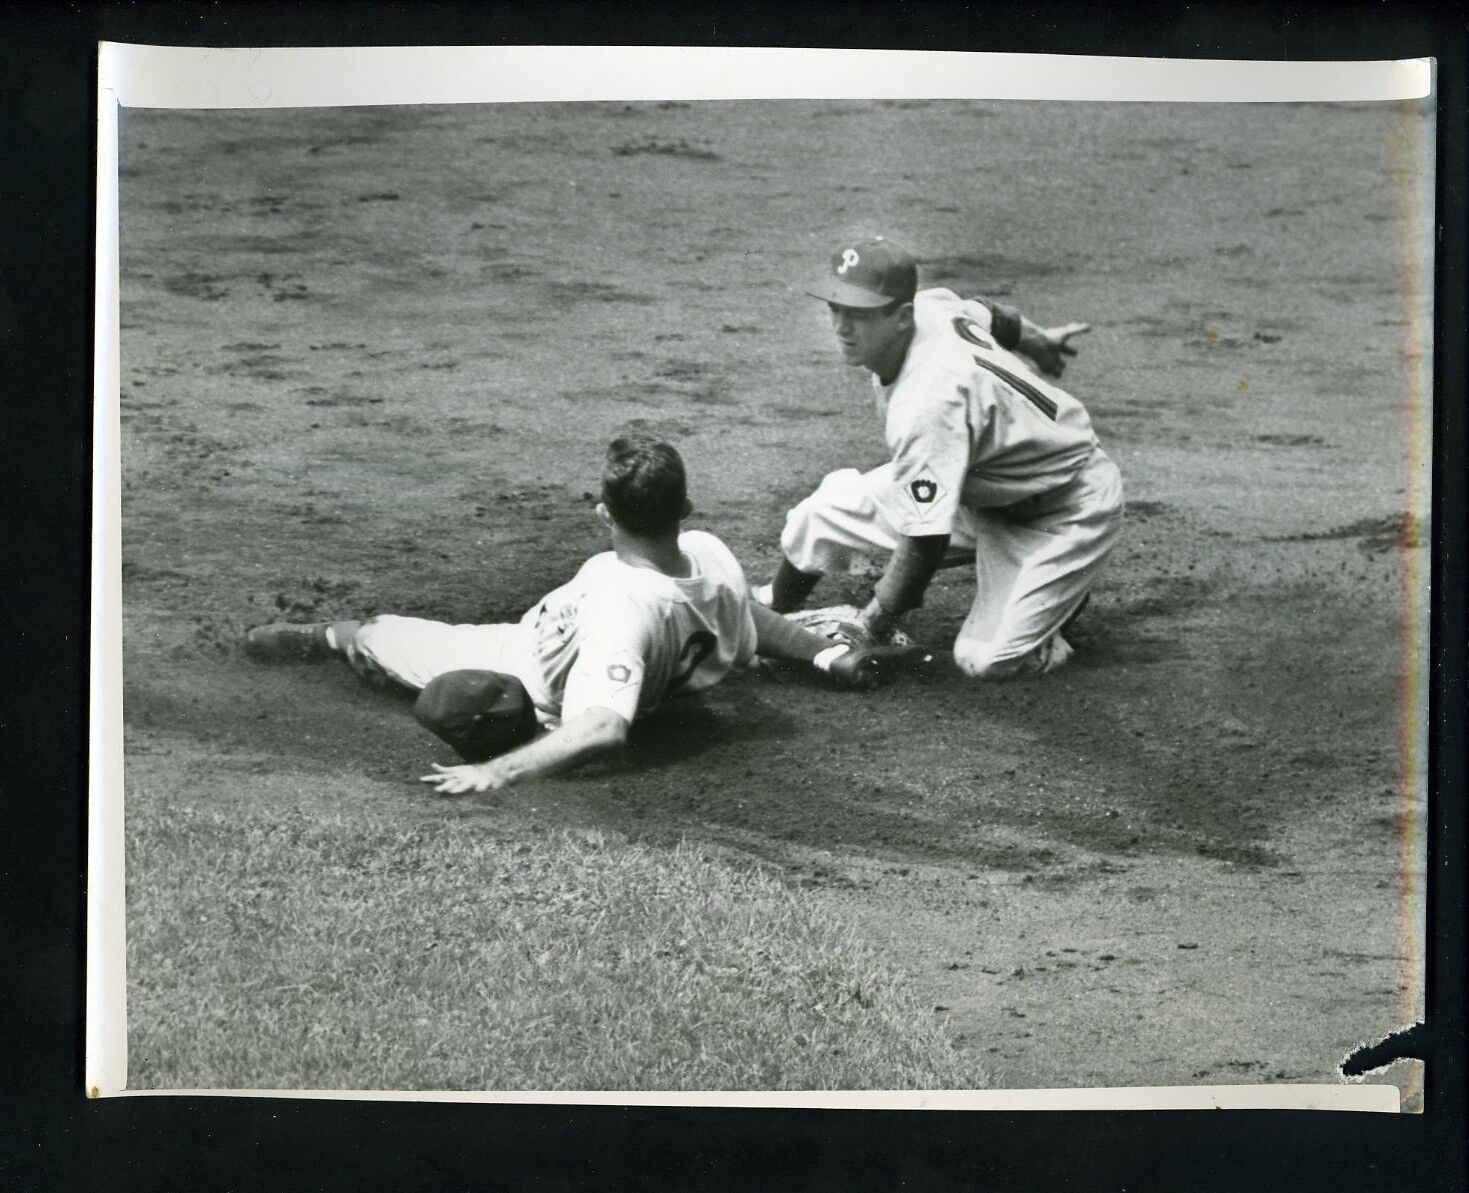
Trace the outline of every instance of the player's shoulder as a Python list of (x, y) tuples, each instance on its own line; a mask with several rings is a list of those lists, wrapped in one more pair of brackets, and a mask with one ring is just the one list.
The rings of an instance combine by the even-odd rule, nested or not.
[(916, 292), (914, 300), (915, 308), (954, 308), (964, 312), (972, 313), (978, 310), (990, 310), (996, 305), (991, 299), (979, 296), (962, 296), (951, 289), (943, 287), (931, 287)]
[(699, 563), (701, 571), (707, 574), (716, 574), (742, 576), (742, 570), (732, 550), (717, 536), (710, 532), (696, 529), (682, 531), (679, 538), (680, 549)]
[(983, 299), (963, 298), (953, 291), (945, 288), (932, 288), (918, 292), (914, 300), (914, 314), (915, 324), (919, 331), (930, 329), (952, 334), (955, 320), (967, 319), (976, 321), (987, 327), (990, 319), (990, 309)]
[(915, 308), (960, 304), (964, 301), (958, 294), (950, 289), (942, 287), (929, 287), (916, 292), (914, 299)]
[(709, 531), (697, 529), (687, 529), (680, 532), (679, 539), (680, 548), (687, 553), (706, 554), (721, 557), (734, 557), (726, 544), (717, 536)]
[(987, 340), (992, 322), (992, 309), (985, 299), (963, 298), (951, 290), (936, 288), (919, 292), (915, 297), (914, 308), (915, 327), (919, 340), (932, 341), (932, 346), (962, 357), (976, 339)]
[(960, 304), (936, 303), (916, 312), (915, 334), (894, 389), (905, 394), (943, 392), (960, 385), (973, 371), (972, 346), (956, 328), (966, 319)]
[(580, 591), (580, 597), (583, 608), (618, 602), (636, 601), (646, 585), (646, 573), (624, 563), (614, 551), (605, 551), (587, 559), (578, 574), (576, 583)]
[(965, 299), (948, 290), (921, 291), (919, 297), (929, 299), (921, 305), (915, 301), (915, 339), (904, 372), (927, 378), (929, 384), (946, 385), (952, 381), (966, 387), (979, 370), (975, 353), (1004, 351), (995, 340), (992, 306), (986, 300), (978, 298)]
[(660, 620), (666, 610), (667, 602), (663, 594), (646, 582), (651, 573), (644, 574), (617, 561), (614, 555), (610, 564), (604, 564), (585, 576), (578, 608), (579, 625), (585, 640), (603, 643), (618, 643), (631, 647), (644, 642), (649, 636), (650, 628)]
[(596, 591), (600, 579), (616, 572), (619, 564), (615, 552), (609, 550), (592, 555), (583, 562), (576, 575), (576, 582), (591, 591)]

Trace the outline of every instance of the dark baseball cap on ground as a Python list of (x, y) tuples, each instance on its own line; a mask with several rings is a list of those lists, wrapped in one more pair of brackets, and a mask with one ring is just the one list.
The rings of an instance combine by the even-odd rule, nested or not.
[(811, 296), (836, 305), (857, 308), (880, 308), (895, 302), (912, 301), (917, 287), (917, 268), (913, 257), (901, 246), (881, 236), (844, 243), (832, 254), (825, 274), (806, 291)]
[(479, 762), (500, 755), (532, 739), (538, 731), (538, 722), (533, 704), (521, 682), (514, 676), (486, 670), (460, 670), (439, 675), (421, 691), (413, 709), (418, 722), (453, 747), (466, 762)]

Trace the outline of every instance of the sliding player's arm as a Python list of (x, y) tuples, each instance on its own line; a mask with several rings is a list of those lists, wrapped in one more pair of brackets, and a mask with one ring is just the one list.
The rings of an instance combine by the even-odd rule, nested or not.
[(441, 793), (450, 794), (503, 788), (583, 763), (623, 747), (639, 707), (650, 649), (648, 636), (639, 607), (616, 595), (582, 604), (580, 612), (581, 625), (592, 627), (580, 643), (577, 656), (567, 676), (561, 702), (561, 725), (542, 737), (511, 752), (485, 762), (455, 767), (435, 767), (435, 774), (422, 777)]
[(421, 781), (432, 784), (439, 794), (457, 794), (501, 789), (536, 777), (572, 767), (620, 748), (626, 743), (630, 723), (610, 708), (589, 707), (551, 732), (505, 755), (480, 763), (445, 767), (433, 763), (433, 774), (423, 776)]
[(815, 633), (760, 604), (752, 599), (747, 605), (754, 622), (756, 634), (755, 653), (762, 658), (809, 663), (819, 654), (833, 645), (831, 640)]
[[(757, 653), (764, 658), (810, 663), (839, 687), (860, 691), (870, 690), (891, 679), (895, 671), (901, 667), (928, 661), (928, 653), (915, 646), (888, 646), (859, 644), (824, 637), (751, 600), (749, 606), (757, 632)], [(853, 636), (860, 638), (866, 635), (861, 627), (853, 627)]]

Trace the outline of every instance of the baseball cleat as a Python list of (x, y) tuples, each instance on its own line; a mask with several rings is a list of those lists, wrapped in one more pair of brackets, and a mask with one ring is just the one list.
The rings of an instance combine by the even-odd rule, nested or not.
[(327, 623), (274, 623), (249, 629), (243, 639), (246, 655), (261, 661), (312, 662), (328, 659), (334, 654), (327, 637)]

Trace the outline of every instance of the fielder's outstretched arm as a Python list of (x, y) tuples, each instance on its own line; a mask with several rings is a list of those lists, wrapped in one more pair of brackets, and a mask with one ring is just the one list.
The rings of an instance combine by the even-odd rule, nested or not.
[(485, 762), (444, 767), (433, 763), (434, 774), (422, 776), (420, 781), (432, 784), (440, 794), (457, 794), (505, 788), (519, 782), (573, 766), (621, 747), (626, 743), (629, 723), (611, 709), (593, 707), (545, 735), (511, 752)]
[(981, 298), (992, 314), (991, 333), (1002, 347), (1026, 356), (1044, 373), (1051, 376), (1060, 376), (1065, 366), (1064, 357), (1076, 355), (1076, 350), (1068, 343), (1073, 336), (1090, 331), (1090, 324), (1077, 322), (1046, 328), (1028, 319), (1015, 307)]
[(1028, 357), (1043, 373), (1058, 378), (1065, 370), (1065, 357), (1076, 355), (1076, 350), (1069, 342), (1073, 336), (1091, 331), (1090, 324), (1075, 322), (1049, 328), (1042, 327), (1021, 315), (1019, 340), (1014, 350)]

